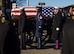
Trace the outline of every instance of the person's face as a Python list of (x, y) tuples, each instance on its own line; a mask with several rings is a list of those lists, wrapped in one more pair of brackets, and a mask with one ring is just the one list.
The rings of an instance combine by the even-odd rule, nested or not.
[(59, 9), (56, 9), (54, 11), (56, 15), (59, 11)]
[(0, 10), (0, 14), (2, 14), (2, 10)]
[(70, 14), (73, 15), (74, 15), (74, 7), (70, 7)]
[(72, 10), (72, 14), (74, 15), (74, 7)]

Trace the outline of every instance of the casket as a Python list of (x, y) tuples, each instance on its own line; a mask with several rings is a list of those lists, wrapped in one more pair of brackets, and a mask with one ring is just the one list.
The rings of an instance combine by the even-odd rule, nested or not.
[[(24, 12), (25, 12), (28, 19), (33, 17), (36, 16), (37, 12), (37, 10), (36, 6), (25, 6), (24, 8)], [(22, 10), (18, 7), (19, 8), (12, 9), (11, 12), (11, 16), (16, 17), (20, 16), (20, 10)]]

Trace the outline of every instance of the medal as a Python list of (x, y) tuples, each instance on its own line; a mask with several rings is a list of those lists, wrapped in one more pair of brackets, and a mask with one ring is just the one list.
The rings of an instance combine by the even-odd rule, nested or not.
[(6, 19), (5, 21), (5, 17), (2, 17), (1, 20), (2, 23), (5, 23)]

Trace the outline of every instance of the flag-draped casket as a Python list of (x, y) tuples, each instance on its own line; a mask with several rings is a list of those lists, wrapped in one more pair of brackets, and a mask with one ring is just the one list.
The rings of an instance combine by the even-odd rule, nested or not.
[[(52, 17), (54, 14), (53, 15), (54, 11), (54, 7), (42, 7), (30, 6), (26, 6), (24, 7), (24, 11), (26, 14), (27, 18), (33, 17), (37, 15), (38, 7), (40, 11), (40, 13), (41, 15), (46, 18), (48, 17)], [(17, 17), (20, 16), (20, 12), (21, 8), (19, 7), (17, 8), (15, 8), (11, 10), (11, 16)]]
[[(24, 11), (26, 14), (27, 18), (33, 17), (36, 16), (37, 12), (37, 10), (36, 6), (26, 6), (24, 7)], [(11, 12), (11, 16), (16, 17), (20, 16), (20, 10), (22, 10), (18, 7), (19, 8), (12, 9)]]

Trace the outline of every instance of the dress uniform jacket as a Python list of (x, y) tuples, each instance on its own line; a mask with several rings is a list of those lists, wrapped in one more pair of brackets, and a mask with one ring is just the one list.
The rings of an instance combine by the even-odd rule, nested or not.
[(37, 37), (41, 37), (41, 33), (43, 32), (41, 32), (42, 28), (42, 23), (43, 23), (41, 18), (40, 20), (40, 13), (38, 13), (36, 17), (36, 29), (35, 36)]
[(24, 31), (24, 27), (25, 29), (24, 25), (25, 26), (26, 15), (24, 11), (24, 9), (23, 9), (21, 14), (18, 20), (18, 34), (19, 34)]

